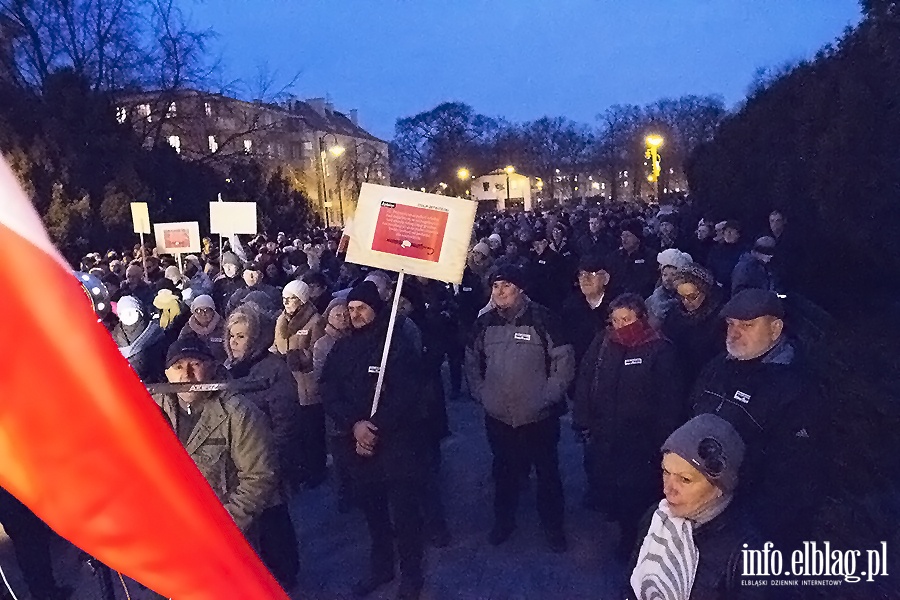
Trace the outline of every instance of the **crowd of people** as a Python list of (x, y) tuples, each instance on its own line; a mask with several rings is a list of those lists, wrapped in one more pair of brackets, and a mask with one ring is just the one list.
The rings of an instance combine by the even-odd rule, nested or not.
[[(740, 550), (763, 539), (791, 551), (808, 536), (818, 496), (815, 461), (821, 430), (801, 346), (792, 338), (784, 300), (798, 256), (784, 214), (774, 211), (755, 237), (736, 220), (709, 221), (684, 197), (653, 205), (604, 202), (530, 213), (491, 213), (477, 217), (465, 271), (458, 286), (413, 276), (400, 287), (399, 309), (384, 373), (379, 373), (396, 286), (396, 275), (345, 262), (338, 230), (312, 230), (299, 237), (261, 235), (243, 245), (236, 237), (220, 252), (206, 239), (204, 251), (180, 262), (142, 247), (85, 256), (78, 270), (102, 282), (110, 304), (98, 312), (113, 341), (145, 384), (230, 381), (223, 391), (158, 393), (153, 396), (168, 424), (270, 571), (287, 590), (295, 588), (302, 561), (288, 506), (292, 497), (333, 478), (337, 510), (363, 512), (371, 540), (369, 567), (352, 591), (363, 598), (400, 575), (399, 599), (419, 598), (425, 579), (424, 547), (452, 544), (441, 488), (442, 440), (451, 435), (447, 398), (470, 397), (483, 407), (485, 435), (492, 453), (493, 523), (485, 542), (500, 547), (514, 534), (523, 482), (534, 475), (539, 519), (549, 552), (567, 552), (566, 513), (558, 449), (567, 422), (582, 445), (586, 485), (580, 503), (619, 524), (618, 556), (628, 567), (628, 595), (637, 598), (761, 598), (765, 589), (740, 586)], [(371, 412), (379, 375), (384, 375), (376, 412)], [(441, 375), (447, 363), (449, 387)]]

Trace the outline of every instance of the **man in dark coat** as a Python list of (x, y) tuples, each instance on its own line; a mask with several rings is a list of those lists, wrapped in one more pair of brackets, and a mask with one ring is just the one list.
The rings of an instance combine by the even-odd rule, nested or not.
[(757, 239), (752, 250), (741, 257), (736, 265), (731, 278), (731, 291), (732, 297), (744, 289), (754, 288), (774, 291), (778, 289), (774, 275), (769, 266), (774, 256), (776, 243), (774, 238), (766, 236)]
[(532, 250), (529, 256), (527, 268), (530, 286), (528, 295), (532, 300), (556, 313), (560, 310), (563, 299), (570, 282), (565, 279), (566, 267), (564, 260), (550, 247), (550, 240), (542, 233), (537, 235), (532, 244)]
[(724, 221), (720, 242), (710, 249), (706, 265), (713, 274), (718, 284), (726, 290), (726, 295), (731, 291), (731, 277), (735, 267), (745, 249), (741, 241), (741, 228), (738, 221)]
[(156, 320), (149, 317), (147, 310), (138, 299), (132, 296), (123, 296), (117, 303), (116, 309), (118, 321), (111, 331), (111, 335), (122, 353), (142, 381), (146, 383), (154, 383), (163, 380), (165, 358), (168, 342), (166, 335)]
[(740, 292), (725, 305), (720, 314), (727, 322), (726, 352), (711, 361), (702, 372), (691, 395), (694, 414), (713, 413), (731, 422), (747, 445), (747, 455), (742, 472), (743, 497), (758, 520), (765, 538), (776, 542), (776, 548), (795, 548), (808, 534), (818, 492), (818, 475), (825, 460), (821, 457), (822, 445), (821, 406), (815, 402), (822, 398), (801, 368), (794, 348), (784, 333), (784, 308), (776, 294), (766, 290), (750, 289)]
[(621, 240), (621, 247), (610, 255), (611, 274), (615, 290), (615, 296), (624, 293), (636, 293), (644, 299), (653, 293), (658, 276), (656, 254), (647, 248), (643, 241), (644, 237), (642, 221), (636, 219), (626, 220), (622, 225)]
[(602, 332), (608, 323), (610, 296), (607, 291), (610, 281), (607, 263), (602, 256), (589, 256), (581, 257), (578, 268), (578, 277), (579, 291), (571, 294), (564, 304), (562, 311), (562, 325), (567, 331), (574, 350), (576, 369), (580, 364), (587, 350), (596, 335)]
[(575, 249), (580, 257), (591, 255), (605, 255), (613, 249), (609, 246), (607, 237), (603, 231), (603, 224), (601, 216), (596, 213), (592, 213), (589, 218), (588, 223), (588, 231), (577, 240)]
[(336, 342), (325, 363), (320, 384), (324, 407), (342, 436), (342, 451), (349, 455), (349, 469), (360, 507), (365, 514), (372, 543), (369, 574), (353, 587), (356, 596), (365, 596), (392, 580), (395, 574), (394, 540), (400, 560), (401, 583), (399, 598), (405, 600), (418, 599), (422, 586), (423, 522), (421, 502), (421, 484), (424, 472), (425, 442), (422, 432), (425, 414), (422, 402), (421, 363), (413, 342), (397, 327), (393, 336), (377, 410), (371, 414), (382, 354), (389, 323), (389, 314), (374, 282), (363, 281), (350, 292), (348, 299), (353, 331), (351, 335)]
[(214, 280), (212, 296), (216, 306), (217, 312), (224, 317), (227, 317), (226, 308), (230, 299), (237, 290), (246, 286), (241, 274), (242, 267), (240, 259), (234, 253), (226, 251), (222, 256), (221, 262), (222, 268), (222, 274)]

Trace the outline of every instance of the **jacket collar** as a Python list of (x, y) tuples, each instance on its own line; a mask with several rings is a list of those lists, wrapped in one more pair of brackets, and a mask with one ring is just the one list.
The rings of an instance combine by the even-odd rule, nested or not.
[[(228, 417), (221, 400), (221, 396), (216, 395), (204, 401), (200, 418), (184, 447), (188, 454), (193, 454)], [(165, 394), (163, 404), (163, 409), (173, 426), (177, 417), (178, 399), (176, 394)]]

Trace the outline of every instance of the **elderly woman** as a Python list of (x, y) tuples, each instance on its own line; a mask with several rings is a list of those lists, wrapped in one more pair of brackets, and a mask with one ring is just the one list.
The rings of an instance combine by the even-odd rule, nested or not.
[(656, 495), (658, 449), (669, 433), (682, 421), (683, 389), (674, 346), (650, 326), (645, 303), (637, 294), (623, 294), (610, 303), (611, 328), (597, 336), (584, 356), (579, 372), (573, 409), (573, 425), (582, 435), (585, 442), (585, 466), (588, 473), (588, 486), (585, 502), (607, 514), (621, 529), (619, 552), (624, 558), (630, 549), (643, 511)]
[(765, 588), (742, 586), (742, 550), (745, 544), (751, 549), (761, 549), (762, 545), (746, 514), (733, 502), (745, 446), (740, 436), (728, 422), (716, 415), (704, 414), (690, 420), (670, 435), (662, 446), (662, 474), (664, 499), (643, 519), (637, 546), (631, 558), (629, 598), (640, 600), (663, 598), (670, 600), (753, 600), (765, 597)]
[(213, 298), (208, 295), (200, 295), (195, 298), (190, 305), (191, 315), (188, 321), (182, 329), (179, 338), (191, 335), (196, 335), (209, 347), (218, 364), (223, 364), (227, 358), (224, 342), (225, 331), (225, 320), (217, 313)]
[(686, 381), (689, 386), (693, 384), (702, 369), (713, 357), (725, 350), (725, 322), (718, 314), (722, 306), (721, 294), (711, 272), (696, 263), (681, 267), (674, 277), (674, 287), (681, 303), (670, 311), (663, 322), (662, 333), (673, 342), (678, 351)]

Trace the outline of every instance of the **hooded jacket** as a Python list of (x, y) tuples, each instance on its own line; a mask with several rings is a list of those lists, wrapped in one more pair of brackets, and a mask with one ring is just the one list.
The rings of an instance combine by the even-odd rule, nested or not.
[(166, 335), (155, 319), (148, 320), (143, 315), (136, 325), (126, 326), (120, 321), (112, 328), (111, 335), (122, 353), (143, 383), (154, 383), (163, 380), (163, 374), (165, 367), (165, 355), (168, 347)]
[(235, 277), (229, 277), (223, 273), (216, 278), (212, 285), (212, 294), (216, 307), (217, 311), (220, 315), (227, 316), (228, 303), (232, 296), (240, 289), (247, 286), (239, 272)]
[(274, 322), (246, 305), (234, 310), (247, 319), (250, 347), (246, 357), (236, 362), (229, 344), (225, 344), (227, 359), (225, 365), (232, 377), (237, 380), (261, 382), (263, 388), (242, 394), (269, 418), (283, 476), (286, 481), (292, 480), (299, 465), (300, 433), (298, 426), (298, 399), (296, 382), (284, 359), (270, 352), (274, 336)]
[(209, 348), (218, 363), (222, 364), (227, 360), (228, 356), (226, 348), (225, 329), (225, 320), (216, 312), (212, 321), (205, 327), (200, 325), (195, 316), (192, 314), (188, 321), (182, 329), (179, 335), (179, 339), (189, 335), (195, 335), (201, 339)]
[(303, 406), (321, 404), (313, 364), (313, 346), (324, 334), (325, 324), (312, 302), (307, 302), (292, 315), (282, 312), (276, 321), (274, 345), (279, 355), (284, 357), (297, 383), (299, 404)]
[(465, 356), (467, 378), (474, 397), (480, 402), (489, 415), (513, 427), (520, 427), (565, 411), (565, 392), (574, 376), (574, 350), (566, 338), (558, 320), (546, 308), (532, 302), (525, 296), (523, 309), (511, 320), (505, 319), (497, 309), (492, 309), (477, 319)]
[[(185, 449), (239, 528), (244, 532), (265, 509), (280, 503), (276, 470), (277, 462), (270, 428), (264, 417), (250, 402), (237, 395), (218, 392), (203, 402), (202, 412), (185, 445)], [(152, 396), (172, 428), (176, 430), (179, 410), (177, 394), (165, 394)]]

